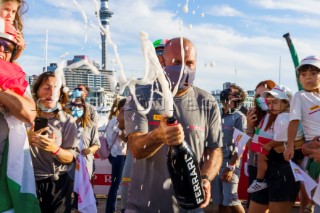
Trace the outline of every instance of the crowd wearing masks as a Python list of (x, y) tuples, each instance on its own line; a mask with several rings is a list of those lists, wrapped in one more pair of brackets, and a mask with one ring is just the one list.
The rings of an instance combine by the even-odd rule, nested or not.
[[(220, 95), (220, 103), (209, 93), (194, 85), (196, 74), (199, 70), (197, 63), (197, 51), (194, 43), (187, 38), (160, 39), (154, 43), (155, 51), (169, 88), (165, 88), (158, 79), (148, 85), (136, 85), (133, 93), (123, 99), (115, 98), (103, 135), (99, 135), (98, 125), (99, 117), (94, 107), (85, 100), (90, 95), (90, 88), (82, 83), (69, 92), (63, 81), (63, 77), (53, 72), (43, 72), (33, 84), (31, 90), (25, 78), (25, 73), (15, 62), (26, 46), (23, 38), (20, 8), (24, 1), (4, 0), (1, 5), (0, 32), (0, 212), (12, 211), (17, 212), (60, 212), (83, 211), (82, 201), (87, 198), (82, 196), (81, 186), (85, 185), (92, 195), (89, 205), (96, 206), (94, 191), (95, 155), (102, 146), (99, 136), (104, 137), (110, 152), (107, 158), (112, 167), (112, 181), (110, 189), (107, 193), (106, 213), (117, 212), (117, 196), (123, 175), (131, 177), (128, 186), (121, 189), (121, 212), (133, 213), (148, 212), (204, 212), (211, 201), (218, 212), (246, 212), (239, 198), (238, 191), (242, 161), (247, 159), (249, 179), (247, 212), (290, 212), (299, 194), (301, 202), (301, 211), (312, 209), (316, 212), (320, 210), (319, 205), (310, 199), (303, 184), (295, 179), (291, 166), (292, 161), (317, 182), (319, 177), (320, 143), (319, 115), (320, 97), (320, 58), (316, 56), (305, 57), (297, 68), (299, 82), (303, 85), (303, 89), (293, 95), (288, 88), (269, 80), (260, 81), (255, 88), (254, 107), (241, 111), (246, 97), (244, 90), (238, 85), (233, 84), (223, 90)], [(197, 178), (190, 178), (192, 184), (199, 183), (203, 197), (198, 206), (189, 208), (187, 203), (181, 204), (181, 189), (177, 189), (177, 181), (185, 181), (184, 176), (174, 179), (167, 168), (175, 166), (175, 162), (168, 162), (168, 151), (177, 146), (186, 146), (193, 154), (197, 167), (187, 162), (188, 158), (183, 162)], [(241, 155), (233, 139), (234, 128), (251, 137), (245, 147), (248, 151), (248, 155)], [(172, 115), (166, 115), (163, 93), (167, 89), (172, 92)], [(79, 183), (79, 167), (81, 159), (85, 168), (82, 174), (86, 183)], [(4, 7), (13, 8), (18, 13), (13, 16), (4, 13)], [(140, 110), (140, 106), (150, 110), (146, 114)]]

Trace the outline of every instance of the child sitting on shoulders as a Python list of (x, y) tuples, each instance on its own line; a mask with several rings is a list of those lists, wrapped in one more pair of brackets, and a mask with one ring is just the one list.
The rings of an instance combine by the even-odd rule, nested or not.
[[(258, 156), (258, 166), (257, 177), (249, 187), (247, 191), (251, 193), (267, 188), (268, 186), (265, 180), (265, 174), (267, 170), (267, 153), (272, 149), (279, 152), (279, 153), (284, 151), (284, 144), (287, 142), (288, 138), (287, 134), (288, 130), (289, 120), (290, 100), (292, 96), (290, 90), (284, 87), (276, 86), (272, 90), (264, 92), (261, 96), (266, 99), (269, 107), (269, 113), (277, 116), (275, 120), (272, 124), (270, 128), (273, 129), (273, 139), (269, 138), (267, 143), (263, 144), (261, 152)], [(254, 134), (253, 143), (256, 137), (258, 144), (261, 137), (261, 135)], [(304, 136), (301, 130), (297, 137), (300, 139)], [(262, 123), (261, 128), (264, 128)]]

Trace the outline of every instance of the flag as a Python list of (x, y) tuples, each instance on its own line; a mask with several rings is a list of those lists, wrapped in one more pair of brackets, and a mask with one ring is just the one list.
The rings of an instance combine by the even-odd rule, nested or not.
[(313, 201), (317, 203), (319, 206), (320, 204), (320, 182), (319, 182), (314, 194), (313, 199)]
[(295, 180), (295, 181), (299, 181), (303, 182), (306, 191), (308, 195), (309, 199), (312, 199), (311, 192), (317, 185), (317, 183), (306, 173), (296, 164), (290, 160), (290, 164)]
[(9, 127), (9, 134), (8, 138), (5, 142), (5, 146), (0, 168), (0, 212), (30, 213), (34, 213), (41, 212), (36, 194), (36, 189), (35, 184), (34, 173), (26, 129), (24, 124), (12, 115), (4, 115)]
[[(86, 165), (84, 157), (80, 153), (76, 160), (75, 178), (74, 181), (74, 191), (79, 194), (78, 195), (78, 211), (82, 212), (83, 213), (95, 213), (97, 212), (96, 203), (93, 190)], [(83, 141), (81, 141), (82, 145)]]
[(266, 155), (268, 154), (268, 151), (264, 149), (263, 150), (263, 145), (273, 140), (267, 136), (269, 135), (264, 135), (264, 131), (259, 131), (261, 130), (260, 128), (256, 128), (253, 139), (252, 140), (252, 144), (251, 142), (250, 149), (254, 152), (258, 152), (263, 154)]
[(241, 156), (244, 151), (246, 143), (249, 141), (250, 137), (236, 128), (234, 128), (233, 136), (233, 140), (236, 148), (238, 150), (237, 154), (239, 155), (237, 156)]

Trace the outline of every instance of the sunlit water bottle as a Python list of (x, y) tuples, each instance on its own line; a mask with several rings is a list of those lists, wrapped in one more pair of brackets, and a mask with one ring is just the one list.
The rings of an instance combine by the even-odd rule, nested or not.
[[(172, 182), (173, 186), (174, 194), (179, 206), (185, 209), (194, 209), (199, 207), (204, 200), (204, 194), (199, 166), (195, 155), (188, 144), (184, 140), (183, 143), (174, 146), (170, 146), (168, 151), (167, 158), (167, 164), (169, 172)], [(177, 121), (173, 116), (167, 119), (167, 125), (177, 125)]]

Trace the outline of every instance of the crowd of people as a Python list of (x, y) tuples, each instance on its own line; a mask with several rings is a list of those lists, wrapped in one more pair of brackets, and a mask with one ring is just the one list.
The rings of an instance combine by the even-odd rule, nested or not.
[[(221, 109), (213, 96), (193, 84), (197, 68), (197, 49), (190, 39), (177, 37), (170, 40), (160, 39), (154, 43), (155, 51), (169, 84), (169, 88), (173, 94), (173, 115), (178, 123), (168, 126), (163, 94), (164, 88), (156, 82), (152, 85), (136, 85), (135, 90), (136, 101), (132, 94), (124, 99), (115, 99), (104, 134), (110, 154), (107, 158), (112, 166), (112, 184), (107, 194), (106, 213), (116, 212), (117, 193), (123, 176), (130, 177), (129, 188), (123, 187), (121, 193), (121, 212), (133, 213), (146, 212), (203, 212), (211, 200), (219, 212), (230, 212), (245, 213), (245, 208), (238, 197), (241, 163), (243, 158), (248, 158), (249, 194), (247, 205), (248, 212), (290, 212), (299, 194), (301, 212), (312, 212), (312, 205), (315, 212), (320, 211), (320, 206), (309, 198), (302, 183), (296, 181), (289, 161), (295, 162), (317, 182), (320, 171), (320, 129), (318, 125), (320, 120), (320, 58), (313, 56), (306, 57), (296, 69), (303, 90), (294, 94), (287, 88), (269, 80), (259, 82), (255, 89), (255, 102), (253, 107), (244, 112), (240, 110), (246, 97), (244, 90), (239, 85), (232, 85), (220, 93)], [(82, 199), (75, 190), (75, 172), (78, 166), (77, 157), (82, 156), (85, 160), (86, 172), (94, 187), (94, 155), (102, 145), (99, 139), (98, 124), (98, 116), (93, 106), (85, 101), (91, 90), (86, 85), (80, 84), (69, 94), (65, 85), (58, 83), (62, 80), (52, 72), (43, 72), (33, 84), (31, 92), (25, 79), (25, 75), (15, 61), (26, 47), (22, 32), (23, 26), (21, 19), (25, 2), (21, 0), (1, 0), (0, 21), (3, 27), (0, 32), (0, 126), (0, 196), (6, 197), (4, 188), (7, 188), (6, 173), (11, 168), (5, 168), (11, 140), (18, 132), (10, 126), (9, 117), (13, 117), (26, 125), (25, 131), (29, 144), (26, 155), (30, 155), (33, 171), (37, 205), (31, 212), (70, 212), (74, 209), (78, 209), (78, 202)], [(184, 142), (188, 143), (199, 164), (204, 195), (204, 199), (199, 208), (188, 210), (180, 207), (175, 196), (167, 166), (167, 157), (168, 147), (182, 144)], [(251, 137), (247, 145), (248, 155), (242, 157), (234, 142), (233, 133), (235, 128)], [(0, 201), (0, 212), (23, 207), (23, 201), (18, 208), (14, 202), (6, 206)], [(147, 114), (140, 111), (141, 106), (149, 109)]]

